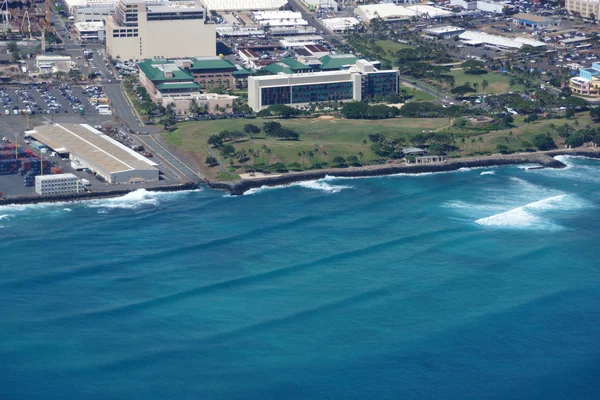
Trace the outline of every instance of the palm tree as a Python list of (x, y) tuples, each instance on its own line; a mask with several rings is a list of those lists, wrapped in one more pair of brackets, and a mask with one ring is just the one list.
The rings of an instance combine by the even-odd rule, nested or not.
[(301, 159), (303, 154), (301, 153), (303, 152), (298, 152), (297, 155), (299, 158), (299, 163)]
[(482, 80), (481, 84), (483, 92), (484, 97), (485, 96), (485, 92), (488, 86), (489, 86), (489, 82), (488, 81), (484, 79), (485, 80)]
[(359, 160), (361, 161), (361, 165), (362, 164), (364, 156), (364, 155), (362, 151), (358, 153)]
[(474, 90), (475, 88), (475, 92), (476, 94), (478, 93), (479, 83), (477, 82), (476, 81), (473, 85)]
[(328, 155), (329, 154), (325, 151), (324, 151), (321, 153), (324, 160), (326, 160)]
[(483, 138), (481, 136), (478, 138), (479, 146), (479, 152), (481, 152), (481, 145), (483, 142)]
[(307, 154), (309, 158), (309, 162), (312, 167), (312, 160), (314, 156), (314, 153), (312, 151), (308, 151)]

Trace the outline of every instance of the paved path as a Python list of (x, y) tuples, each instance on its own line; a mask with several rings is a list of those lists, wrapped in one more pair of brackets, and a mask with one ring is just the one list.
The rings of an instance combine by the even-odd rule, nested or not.
[(197, 182), (200, 180), (204, 180), (204, 178), (165, 147), (151, 135), (137, 135), (136, 138), (143, 143), (145, 147), (149, 149), (156, 154), (183, 176), (192, 181)]
[(214, 157), (218, 162), (219, 167), (222, 172), (227, 172), (227, 171), (226, 167), (222, 164), (220, 158), (217, 156), (209, 145), (207, 145), (205, 146), (206, 150), (210, 153), (210, 155)]

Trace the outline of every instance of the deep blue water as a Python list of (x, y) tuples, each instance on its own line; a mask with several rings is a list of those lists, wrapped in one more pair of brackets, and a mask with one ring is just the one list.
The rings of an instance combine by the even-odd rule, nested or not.
[(526, 170), (521, 167), (490, 168), (417, 176), (397, 176), (367, 179), (329, 179), (282, 188), (260, 189), (240, 198), (209, 190), (171, 194), (137, 192), (118, 199), (66, 204), (0, 207), (0, 399), (576, 399), (600, 399), (600, 213), (600, 161), (570, 158), (568, 170)]

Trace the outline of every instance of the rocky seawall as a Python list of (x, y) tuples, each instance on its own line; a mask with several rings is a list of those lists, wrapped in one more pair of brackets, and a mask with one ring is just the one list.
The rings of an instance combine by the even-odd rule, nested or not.
[(472, 168), (524, 164), (538, 164), (545, 168), (566, 168), (565, 164), (553, 158), (559, 155), (582, 156), (592, 158), (600, 158), (600, 149), (594, 148), (574, 150), (568, 149), (543, 152), (514, 154), (506, 155), (499, 155), (471, 158), (452, 159), (442, 163), (422, 164), (390, 164), (352, 168), (335, 168), (320, 170), (289, 173), (277, 176), (252, 179), (244, 179), (234, 182), (207, 182), (208, 186), (215, 189), (227, 190), (233, 195), (242, 195), (248, 190), (265, 186), (276, 186), (287, 185), (298, 182), (322, 179), (327, 176), (346, 177), (367, 177), (400, 174), (414, 174), (452, 171), (464, 168)]
[[(108, 198), (111, 198), (123, 196), (134, 191), (139, 190), (139, 188), (135, 189), (124, 189), (105, 191), (66, 195), (32, 196), (27, 196), (11, 198), (0, 199), (0, 206), (4, 205), (27, 204), (63, 202)], [(144, 188), (146, 191), (155, 192), (172, 192), (198, 189), (198, 184), (190, 182), (182, 184)]]

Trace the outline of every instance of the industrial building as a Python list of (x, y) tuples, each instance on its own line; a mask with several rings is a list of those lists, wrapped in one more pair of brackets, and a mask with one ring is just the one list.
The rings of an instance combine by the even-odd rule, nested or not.
[(40, 74), (52, 73), (61, 72), (69, 72), (74, 64), (70, 56), (56, 55), (38, 55), (36, 58), (36, 66)]
[(519, 13), (512, 16), (513, 20), (513, 24), (517, 26), (522, 27), (529, 29), (545, 29), (551, 27), (560, 25), (560, 19), (523, 13)]
[(346, 33), (354, 29), (355, 26), (359, 25), (360, 22), (354, 17), (336, 17), (338, 18), (323, 19), (322, 22), (331, 32), (338, 33)]
[(471, 31), (466, 31), (458, 36), (463, 43), (473, 46), (478, 46), (485, 45), (502, 49), (518, 49), (524, 46), (530, 46), (535, 48), (547, 46), (545, 43), (531, 39), (519, 37), (509, 38), (497, 35), (489, 34), (483, 32)]
[(225, 11), (245, 11), (268, 10), (277, 10), (288, 4), (288, 0), (200, 0), (209, 12), (216, 11), (220, 12)]
[(565, 7), (568, 12), (572, 14), (577, 14), (585, 18), (596, 19), (600, 18), (600, 0), (565, 0)]
[(359, 6), (355, 9), (354, 13), (366, 23), (370, 23), (371, 20), (377, 17), (386, 22), (402, 21), (409, 20), (417, 15), (416, 11), (390, 3), (385, 3), (383, 4), (376, 4)]
[(84, 191), (83, 186), (79, 178), (73, 174), (69, 173), (64, 174), (48, 175), (39, 175), (35, 177), (35, 192), (41, 195), (64, 195), (80, 193)]
[(303, 4), (309, 11), (326, 10), (331, 10), (338, 11), (338, 3), (334, 0), (299, 0), (301, 4)]
[(88, 125), (84, 124), (65, 124), (40, 125), (31, 130), (25, 132), (25, 137), (30, 137), (43, 144), (55, 152), (64, 156), (68, 155), (69, 159), (84, 168), (88, 168), (109, 183), (114, 184), (123, 184), (155, 181), (159, 181), (159, 170), (156, 168), (157, 164), (146, 158), (136, 152)]
[(106, 18), (106, 48), (111, 57), (125, 59), (144, 59), (157, 57), (170, 58), (175, 58), (199, 56), (216, 56), (216, 34), (215, 25), (207, 22), (206, 12), (198, 3), (191, 1), (177, 1), (158, 3), (148, 3), (144, 0), (119, 0), (115, 5), (115, 13)]
[(436, 27), (428, 28), (421, 31), (426, 35), (439, 38), (447, 38), (457, 36), (465, 32), (464, 28), (453, 26), (438, 26)]
[(360, 101), (367, 98), (395, 93), (399, 91), (399, 72), (394, 70), (379, 71), (373, 63), (363, 60), (357, 60), (353, 67), (343, 70), (293, 74), (281, 73), (277, 75), (250, 77), (248, 83), (248, 104), (255, 112), (276, 104), (283, 104), (297, 107), (301, 107), (310, 103), (334, 101)]

